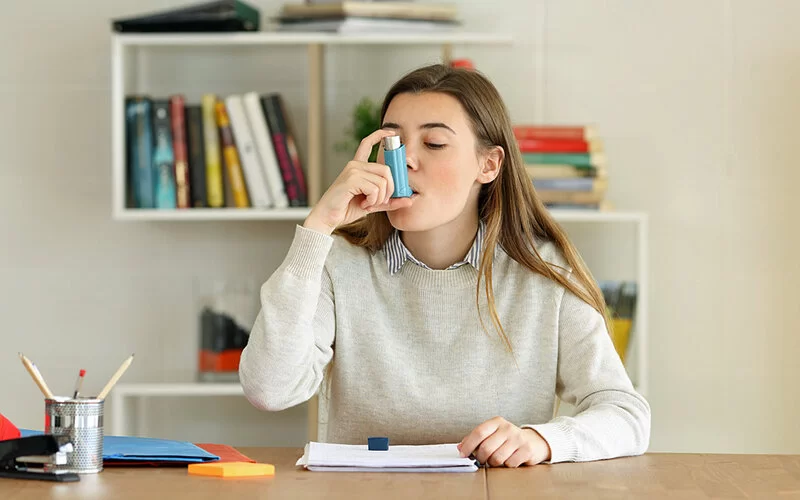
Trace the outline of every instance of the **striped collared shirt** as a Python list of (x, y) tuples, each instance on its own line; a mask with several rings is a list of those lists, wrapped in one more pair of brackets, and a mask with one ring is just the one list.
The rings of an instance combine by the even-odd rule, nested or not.
[[(430, 267), (415, 258), (403, 243), (400, 236), (400, 232), (396, 228), (384, 246), (384, 251), (386, 255), (387, 263), (390, 274), (393, 275), (401, 269), (406, 260), (408, 260), (426, 269), (430, 269)], [(484, 221), (480, 221), (476, 236), (472, 246), (463, 260), (456, 263), (447, 268), (447, 270), (455, 269), (465, 264), (471, 264), (475, 269), (479, 269), (485, 225)]]

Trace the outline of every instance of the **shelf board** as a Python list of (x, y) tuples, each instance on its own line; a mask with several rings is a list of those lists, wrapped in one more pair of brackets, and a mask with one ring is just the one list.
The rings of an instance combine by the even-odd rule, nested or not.
[(562, 222), (640, 222), (647, 219), (647, 214), (642, 212), (612, 211), (582, 210), (559, 209), (554, 209), (549, 211), (557, 221)]
[(142, 396), (209, 396), (242, 395), (244, 394), (241, 384), (237, 383), (211, 383), (190, 382), (186, 383), (148, 383), (118, 384), (113, 391), (121, 395)]
[(300, 208), (272, 209), (237, 208), (199, 208), (162, 210), (154, 209), (125, 209), (116, 212), (114, 216), (115, 220), (132, 221), (177, 221), (256, 220), (293, 221), (303, 221), (309, 214), (311, 209), (307, 207)]
[(300, 45), (313, 44), (336, 45), (356, 44), (389, 45), (405, 44), (410, 45), (445, 44), (511, 44), (512, 38), (509, 34), (455, 31), (447, 33), (374, 33), (344, 34), (317, 32), (308, 32), (298, 33), (292, 32), (262, 31), (260, 32), (234, 33), (196, 33), (178, 34), (172, 33), (140, 34), (113, 34), (113, 38), (123, 46), (249, 46), (272, 45)]
[[(174, 210), (125, 209), (114, 214), (116, 220), (131, 221), (224, 221), (263, 220), (286, 221), (303, 221), (309, 215), (311, 207), (276, 209), (197, 208)], [(639, 222), (646, 219), (646, 214), (641, 212), (627, 212), (583, 210), (551, 210), (550, 212), (558, 222)]]

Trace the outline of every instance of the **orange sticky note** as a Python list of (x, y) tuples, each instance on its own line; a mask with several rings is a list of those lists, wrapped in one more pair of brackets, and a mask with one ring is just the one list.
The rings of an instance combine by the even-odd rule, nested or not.
[(241, 462), (232, 462), (216, 463), (212, 462), (210, 463), (197, 463), (188, 465), (188, 474), (193, 475), (223, 477), (241, 477), (264, 476), (271, 476), (275, 474), (275, 468), (273, 464)]

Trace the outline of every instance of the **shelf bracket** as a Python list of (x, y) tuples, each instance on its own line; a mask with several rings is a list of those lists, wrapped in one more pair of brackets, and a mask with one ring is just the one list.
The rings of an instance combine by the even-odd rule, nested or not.
[(308, 197), (309, 206), (313, 206), (321, 197), (322, 179), (323, 122), (324, 104), (323, 94), (324, 82), (324, 48), (322, 44), (313, 43), (308, 45), (308, 76), (309, 80), (308, 95), (308, 152), (307, 175)]

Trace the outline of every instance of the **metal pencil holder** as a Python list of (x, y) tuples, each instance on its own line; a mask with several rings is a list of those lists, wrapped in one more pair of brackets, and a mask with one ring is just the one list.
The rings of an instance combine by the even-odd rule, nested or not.
[(49, 470), (79, 473), (96, 473), (103, 470), (104, 406), (104, 399), (82, 398), (75, 399), (58, 397), (51, 399), (45, 398), (45, 434), (68, 435), (73, 444), (73, 451), (67, 454), (67, 463), (58, 465), (52, 464), (48, 466)]

